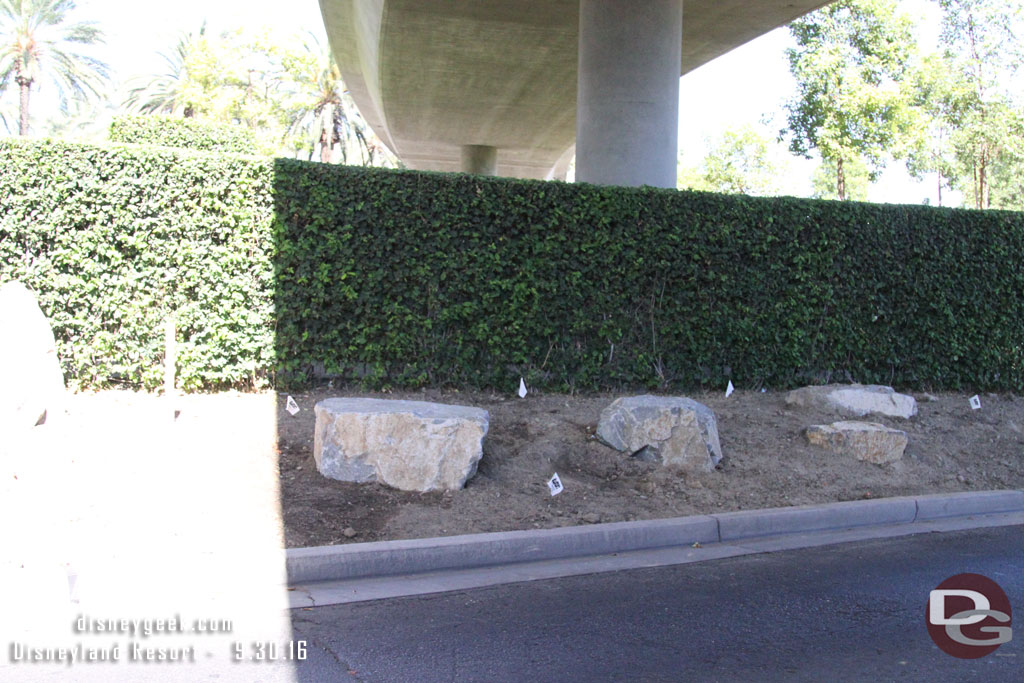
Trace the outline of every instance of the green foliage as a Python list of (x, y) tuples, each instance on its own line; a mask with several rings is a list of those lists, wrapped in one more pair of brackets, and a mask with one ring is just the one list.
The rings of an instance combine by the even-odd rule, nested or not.
[(916, 104), (928, 123), (911, 156), (909, 166), (912, 172), (937, 172), (953, 186), (962, 191), (975, 208), (1016, 205), (1008, 195), (1017, 187), (1013, 175), (1005, 172), (1024, 156), (1024, 109), (1014, 77), (1024, 57), (1024, 48), (1016, 34), (1024, 20), (1024, 9), (1017, 0), (939, 0), (943, 15), (941, 42), (944, 52), (926, 59), (915, 80)]
[(243, 154), (252, 154), (259, 150), (250, 130), (237, 125), (223, 124), (166, 116), (117, 116), (110, 126), (110, 141), (117, 143), (144, 144), (205, 151), (214, 151)]
[(183, 34), (172, 51), (162, 54), (166, 66), (164, 73), (133, 79), (125, 104), (127, 110), (140, 113), (162, 113), (214, 122), (240, 125), (249, 128), (261, 147), (275, 150), (278, 154), (311, 158), (318, 152), (320, 160), (369, 165), (393, 165), (397, 163), (356, 111), (328, 47), (320, 43), (314, 35), (284, 37), (267, 30), (260, 32), (234, 31), (212, 36), (203, 26), (199, 31)]
[(994, 208), (1019, 211), (1024, 211), (1024, 156), (1005, 154), (992, 166), (991, 179), (990, 206)]
[(713, 146), (702, 162), (700, 169), (691, 169), (681, 166), (677, 171), (677, 184), (680, 189), (691, 189), (726, 193), (765, 196), (779, 194), (782, 190), (786, 162), (773, 153), (773, 142), (750, 125), (734, 130), (727, 130)]
[(167, 114), (186, 117), (219, 117), (234, 107), (238, 93), (225, 87), (235, 79), (228, 69), (221, 41), (207, 34), (205, 21), (198, 31), (180, 34), (172, 52), (159, 53), (164, 61), (166, 70), (147, 79), (134, 78), (124, 104), (132, 112)]
[(911, 175), (920, 180), (929, 172), (937, 175), (938, 206), (943, 206), (943, 191), (954, 189), (954, 184), (958, 171), (955, 151), (951, 144), (952, 137), (957, 134), (956, 125), (944, 114), (951, 113), (950, 106), (955, 99), (953, 82), (947, 62), (938, 55), (928, 55), (916, 66), (911, 75), (912, 105), (917, 112), (918, 123), (908, 139), (906, 166)]
[(179, 375), (191, 390), (304, 382), (317, 370), (379, 386), (493, 387), (512, 392), (523, 375), (531, 386), (555, 390), (646, 388), (668, 391), (708, 387), (788, 386), (832, 378), (946, 388), (1024, 389), (1024, 272), (1015, 265), (1024, 248), (1024, 214), (608, 187), (377, 169), (139, 147), (106, 148), (0, 141), (0, 280), (19, 278), (37, 290), (54, 327), (66, 373), (81, 387), (121, 381), (147, 387), (159, 386), (163, 320), (171, 310), (178, 315)]
[[(24, 136), (29, 133), (29, 104), (31, 91), (47, 81), (53, 85), (62, 111), (66, 111), (69, 99), (80, 100), (99, 95), (108, 78), (108, 66), (88, 52), (88, 47), (105, 42), (103, 32), (92, 22), (73, 20), (76, 7), (74, 0), (0, 0), (0, 93), (12, 84), (17, 88), (19, 96), (19, 133)], [(7, 128), (13, 128), (5, 113), (0, 117)]]
[(137, 146), (101, 148), (48, 141), (29, 143), (9, 139), (0, 142), (0, 280), (20, 279), (40, 293), (40, 303), (52, 323), (67, 379), (78, 387), (99, 387), (115, 383), (152, 388), (159, 386), (163, 353), (162, 328), (168, 313), (177, 314), (179, 385), (190, 390), (266, 386), (273, 365), (273, 244), (270, 240), (272, 160)]
[(909, 18), (897, 12), (895, 0), (840, 0), (790, 24), (790, 30), (798, 46), (787, 51), (791, 70), (797, 82), (799, 94), (788, 104), (788, 128), (781, 133), (790, 137), (791, 152), (809, 157), (815, 149), (823, 159), (836, 167), (837, 198), (846, 199), (845, 164), (858, 158), (866, 162), (871, 180), (875, 180), (885, 164), (887, 154), (901, 147), (914, 122), (907, 91), (903, 81), (914, 42)]

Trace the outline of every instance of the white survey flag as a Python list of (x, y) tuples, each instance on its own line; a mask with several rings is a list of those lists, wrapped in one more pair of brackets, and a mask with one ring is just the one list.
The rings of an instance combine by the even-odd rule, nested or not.
[(551, 493), (551, 496), (555, 496), (562, 492), (564, 489), (563, 485), (557, 473), (555, 473), (549, 481), (548, 486)]

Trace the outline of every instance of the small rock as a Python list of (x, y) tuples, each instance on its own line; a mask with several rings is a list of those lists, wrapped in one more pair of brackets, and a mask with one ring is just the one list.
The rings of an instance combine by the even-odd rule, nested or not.
[(643, 462), (660, 464), (662, 460), (660, 453), (655, 449), (649, 446), (645, 446), (630, 456), (639, 461)]
[(357, 535), (357, 531), (351, 527), (347, 527), (342, 532), (343, 536), (347, 538), (352, 538)]
[(915, 398), (917, 402), (938, 402), (939, 398), (929, 393), (918, 394)]
[(880, 464), (893, 462), (902, 457), (907, 444), (906, 432), (889, 428), (881, 424), (871, 423), (842, 421), (826, 425), (815, 425), (808, 428), (805, 432), (806, 437), (811, 444), (826, 448), (837, 454), (853, 456), (859, 460)]
[(601, 516), (596, 513), (589, 513), (582, 515), (581, 520), (589, 524), (598, 524), (601, 520)]
[(637, 486), (638, 490), (644, 493), (650, 494), (654, 494), (657, 492), (658, 488), (656, 483), (651, 481), (641, 481)]

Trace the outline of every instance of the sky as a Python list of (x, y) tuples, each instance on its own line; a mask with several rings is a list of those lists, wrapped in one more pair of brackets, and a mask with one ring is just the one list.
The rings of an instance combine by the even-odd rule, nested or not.
[[(270, 27), (286, 35), (308, 31), (326, 39), (317, 0), (179, 0), (167, 3), (133, 0), (78, 0), (78, 17), (95, 21), (105, 30), (107, 43), (99, 52), (122, 84), (134, 76), (162, 73), (164, 64), (158, 53), (171, 51), (181, 33), (198, 30), (205, 20), (212, 34), (239, 28), (255, 29)], [(796, 90), (783, 52), (792, 43), (785, 27), (757, 39), (683, 77), (680, 84), (680, 149), (685, 162), (696, 167), (709, 145), (726, 130), (752, 124), (773, 137), (785, 125), (784, 103)], [(901, 162), (893, 162), (869, 194), (870, 201), (918, 203), (936, 194), (931, 182), (920, 183), (910, 179)], [(924, 44), (934, 46), (937, 30), (937, 10), (929, 0), (901, 0), (901, 7), (916, 19)], [(810, 194), (810, 178), (817, 161), (804, 161), (786, 154), (791, 163), (786, 193), (802, 195)], [(54, 107), (43, 92), (33, 96), (40, 107)]]

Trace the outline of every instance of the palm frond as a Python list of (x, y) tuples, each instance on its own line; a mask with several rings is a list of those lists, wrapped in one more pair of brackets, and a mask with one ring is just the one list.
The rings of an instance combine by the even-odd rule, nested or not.
[(76, 8), (74, 0), (0, 0), (0, 91), (16, 82), (20, 88), (39, 88), (45, 82), (55, 86), (62, 110), (66, 110), (68, 98), (78, 100), (101, 97), (103, 86), (110, 76), (109, 66), (84, 50), (104, 42), (104, 33), (94, 22), (73, 22), (70, 16)]

